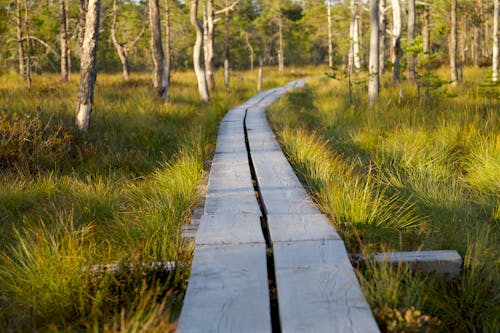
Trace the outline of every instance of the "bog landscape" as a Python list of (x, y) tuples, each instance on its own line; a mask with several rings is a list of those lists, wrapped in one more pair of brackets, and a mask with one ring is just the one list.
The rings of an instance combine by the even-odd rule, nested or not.
[(60, 0), (54, 1), (0, 0), (0, 332), (500, 332), (500, 155), (499, 0)]

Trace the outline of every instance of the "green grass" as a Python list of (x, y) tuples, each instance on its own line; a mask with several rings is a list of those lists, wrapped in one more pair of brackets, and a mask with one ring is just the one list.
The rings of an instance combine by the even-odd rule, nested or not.
[[(385, 81), (379, 101), (373, 108), (368, 107), (366, 92), (360, 87), (355, 88), (353, 100), (349, 103), (346, 83), (326, 78), (311, 80), (305, 88), (291, 93), (270, 108), (269, 117), (289, 159), (303, 182), (309, 189), (321, 209), (331, 217), (351, 253), (428, 249), (457, 249), (464, 257), (464, 271), (462, 277), (451, 282), (439, 276), (416, 274), (403, 267), (393, 268), (369, 263), (358, 272), (362, 286), (381, 326), (385, 331), (400, 332), (440, 331), (451, 332), (494, 332), (500, 330), (500, 248), (499, 244), (500, 228), (500, 138), (499, 103), (487, 89), (494, 90), (499, 87), (483, 87), (484, 70), (466, 69), (464, 85), (454, 89), (446, 85), (427, 96), (417, 97), (416, 87), (405, 83), (398, 88)], [(445, 78), (446, 72), (438, 71)]]
[[(256, 92), (256, 73), (235, 73), (230, 89), (225, 89), (221, 80), (209, 106), (202, 103), (198, 99), (194, 73), (174, 73), (169, 102), (164, 104), (155, 96), (148, 74), (134, 74), (129, 83), (124, 83), (120, 75), (98, 75), (90, 132), (82, 135), (73, 126), (78, 78), (74, 75), (69, 84), (61, 84), (57, 75), (35, 76), (33, 89), (28, 92), (15, 75), (0, 76), (0, 291), (0, 331), (105, 331), (114, 332), (167, 331), (175, 328), (174, 321), (179, 312), (190, 266), (191, 250), (185, 246), (180, 234), (180, 225), (189, 221), (192, 209), (199, 198), (198, 186), (203, 183), (205, 161), (213, 152), (218, 122), (228, 108), (239, 104)], [(85, 268), (95, 264), (119, 263), (126, 267), (152, 261), (174, 261), (179, 264), (171, 274), (153, 274), (143, 267), (116, 273), (89, 273)], [(278, 76), (274, 71), (268, 71), (265, 80), (265, 88), (283, 84), (295, 75)]]

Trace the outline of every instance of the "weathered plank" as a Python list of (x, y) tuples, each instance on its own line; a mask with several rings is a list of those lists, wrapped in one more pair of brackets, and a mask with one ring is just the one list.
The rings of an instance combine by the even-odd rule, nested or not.
[(247, 245), (197, 246), (195, 250), (191, 274), (177, 330), (178, 333), (238, 332), (245, 333), (264, 332), (271, 332), (271, 325), (265, 249), (265, 244), (249, 244)]
[(213, 245), (236, 244), (240, 244), (259, 243), (264, 244), (265, 242), (262, 232), (260, 220), (260, 215), (254, 214), (222, 215), (206, 215), (202, 216), (200, 225), (198, 231), (198, 236), (196, 240), (196, 245)]
[(267, 220), (270, 236), (273, 242), (305, 241), (322, 240), (340, 240), (341, 238), (331, 225), (328, 220), (323, 214), (303, 215), (268, 215)]
[(348, 258), (343, 242), (338, 240), (327, 240), (325, 241), (279, 242), (273, 243), (275, 268), (279, 306), (280, 320), (283, 333), (294, 332), (357, 332), (361, 333), (380, 332), (363, 294)]
[(267, 187), (274, 188), (278, 187), (282, 188), (286, 187), (299, 188), (303, 188), (297, 176), (284, 155), (281, 151), (252, 151), (251, 147), (251, 154), (253, 163), (259, 184), (262, 188)]
[(226, 191), (207, 193), (206, 202), (204, 209), (204, 213), (208, 215), (223, 214), (259, 214), (260, 210), (253, 191), (244, 189), (240, 190), (236, 190)]
[(458, 252), (454, 250), (441, 250), (439, 251), (425, 251), (403, 252), (396, 252), (380, 253), (373, 256), (366, 257), (363, 259), (368, 259), (372, 258), (377, 262), (382, 263), (388, 263), (396, 265), (400, 263), (412, 266), (415, 269), (431, 273), (435, 272), (452, 276), (460, 276), (463, 262), (462, 258)]
[(304, 190), (301, 188), (272, 188), (266, 187), (261, 189), (260, 193), (265, 211), (267, 215), (282, 215), (286, 214), (299, 215), (301, 214), (306, 215), (318, 214), (319, 212), (314, 203)]

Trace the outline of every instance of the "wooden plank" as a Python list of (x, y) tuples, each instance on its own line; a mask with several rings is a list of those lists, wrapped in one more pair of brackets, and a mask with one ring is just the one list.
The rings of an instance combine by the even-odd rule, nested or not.
[(278, 187), (283, 188), (287, 187), (294, 188), (303, 188), (303, 187), (287, 159), (281, 151), (252, 151), (251, 155), (257, 178), (257, 179), (262, 190), (267, 187), (274, 188)]
[(380, 332), (368, 304), (365, 299), (348, 258), (343, 242), (338, 240), (321, 241), (289, 242), (274, 242), (273, 247), (281, 327), (283, 333), (296, 332), (358, 332), (363, 333)]
[(268, 187), (260, 190), (261, 197), (264, 204), (264, 208), (267, 215), (283, 215), (287, 214), (296, 215), (307, 215), (320, 214), (319, 210), (315, 207), (314, 203), (305, 191), (305, 190), (298, 188), (279, 188), (273, 189)]
[(254, 214), (239, 214), (237, 215), (206, 215), (202, 216), (200, 225), (198, 231), (198, 236), (196, 240), (196, 245), (213, 245), (236, 244), (260, 243), (264, 244), (265, 242), (262, 232), (260, 221), (260, 215)]
[[(400, 263), (412, 266), (413, 268), (430, 273), (435, 272), (452, 276), (460, 276), (462, 268), (463, 260), (459, 253), (454, 250), (442, 250), (438, 251), (425, 251), (403, 252), (396, 252), (380, 253), (372, 257), (374, 260), (380, 263), (388, 263), (396, 265)], [(373, 256), (364, 257), (365, 261)]]
[(320, 240), (339, 240), (341, 239), (328, 220), (323, 214), (314, 214), (312, 215), (267, 215), (267, 222), (271, 238), (273, 242), (305, 241)]
[(239, 190), (225, 191), (209, 193), (207, 195), (204, 209), (204, 213), (208, 215), (223, 214), (260, 214), (260, 209), (253, 191), (245, 190)]
[(239, 332), (244, 333), (271, 332), (271, 324), (267, 275), (265, 245), (261, 244), (250, 244), (246, 245), (204, 246), (196, 246), (190, 278), (177, 330), (178, 333), (217, 332)]

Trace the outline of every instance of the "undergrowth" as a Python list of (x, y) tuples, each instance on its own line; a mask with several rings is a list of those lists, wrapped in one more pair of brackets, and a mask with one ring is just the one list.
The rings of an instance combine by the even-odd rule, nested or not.
[[(203, 181), (205, 160), (212, 154), (218, 122), (228, 108), (239, 104), (256, 92), (256, 73), (240, 73), (227, 90), (220, 81), (209, 105), (199, 102), (194, 73), (174, 73), (168, 103), (163, 103), (155, 96), (148, 74), (135, 74), (127, 84), (119, 75), (99, 74), (89, 134), (79, 133), (73, 125), (77, 83), (75, 76), (68, 84), (61, 83), (55, 75), (35, 76), (33, 89), (28, 91), (13, 75), (0, 76), (0, 331), (96, 331), (119, 332), (170, 331), (174, 329), (185, 289), (191, 260), (191, 248), (186, 246), (180, 234), (180, 226), (189, 221), (192, 208), (199, 199), (198, 187)], [(148, 272), (150, 262), (174, 262), (176, 267), (170, 273)], [(90, 272), (90, 266), (117, 263), (123, 268), (120, 272)], [(283, 84), (292, 79), (293, 75), (278, 76), (269, 74), (265, 88)]]
[(374, 107), (368, 107), (363, 89), (356, 89), (351, 100), (345, 83), (326, 78), (311, 80), (305, 88), (292, 92), (270, 108), (269, 117), (291, 163), (303, 182), (309, 189), (322, 211), (330, 216), (351, 253), (370, 253), (390, 251), (455, 249), (464, 257), (463, 275), (456, 280), (447, 280), (444, 276), (416, 274), (403, 267), (393, 267), (368, 263), (358, 272), (361, 284), (382, 329), (389, 332), (494, 332), (500, 330), (500, 264), (499, 258), (500, 214), (500, 140), (499, 101), (481, 91), (481, 79), (487, 76), (480, 70), (466, 69), (464, 83), (456, 89), (446, 85), (427, 96), (418, 96), (416, 88), (410, 84), (393, 85), (384, 81), (380, 99)]

